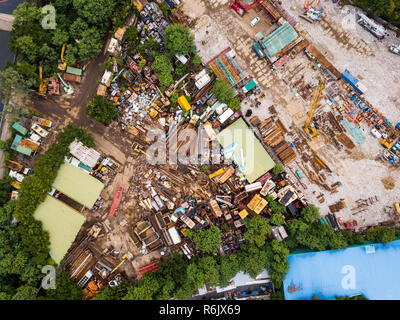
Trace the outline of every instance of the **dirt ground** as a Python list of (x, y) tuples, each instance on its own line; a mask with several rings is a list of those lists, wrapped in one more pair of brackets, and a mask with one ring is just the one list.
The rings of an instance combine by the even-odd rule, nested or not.
[[(250, 73), (257, 81), (265, 95), (259, 108), (254, 108), (254, 98), (250, 97), (243, 102), (242, 107), (243, 115), (248, 109), (252, 109), (252, 117), (256, 115), (262, 120), (270, 116), (269, 108), (272, 104), (277, 111), (279, 118), (287, 128), (294, 126), (301, 130), (305, 122), (308, 106), (298, 94), (293, 93), (287, 83), (287, 79), (291, 74), (291, 70), (299, 63), (304, 64), (305, 78), (310, 81), (317, 76), (303, 53), (282, 70), (274, 71), (265, 63), (259, 60), (252, 49), (254, 33), (248, 22), (258, 13), (253, 10), (241, 17), (230, 8), (228, 0), (189, 0), (184, 2), (184, 13), (199, 20), (193, 29), (200, 56), (207, 62), (228, 46), (234, 49), (240, 58), (245, 61)], [(342, 185), (335, 194), (330, 194), (304, 177), (302, 181), (308, 188), (302, 190), (308, 202), (319, 205), (323, 216), (329, 212), (329, 206), (344, 198), (347, 202), (349, 207), (335, 213), (345, 221), (354, 219), (358, 221), (358, 228), (375, 225), (392, 219), (390, 214), (385, 213), (384, 206), (393, 206), (393, 202), (399, 201), (400, 189), (398, 178), (400, 170), (380, 161), (376, 161), (377, 154), (383, 152), (379, 143), (369, 132), (368, 127), (363, 127), (366, 142), (352, 150), (351, 154), (340, 152), (321, 138), (311, 143), (312, 147), (332, 170), (333, 174), (327, 174), (327, 183), (331, 184), (340, 181)], [(388, 44), (400, 42), (393, 35), (381, 42), (374, 40), (373, 36), (356, 24), (354, 31), (341, 28), (342, 14), (340, 8), (329, 1), (322, 2), (327, 14), (320, 24), (311, 24), (296, 17), (303, 11), (303, 0), (284, 2), (284, 7), (291, 12), (298, 22), (297, 28), (309, 34), (308, 39), (342, 72), (347, 69), (364, 82), (368, 89), (365, 95), (368, 100), (394, 123), (400, 120), (400, 86), (392, 85), (399, 82), (399, 72), (393, 66), (400, 66), (400, 57), (389, 52), (387, 48)], [(353, 215), (357, 200), (375, 197), (379, 199), (368, 207), (366, 211)], [(268, 23), (260, 26), (259, 30), (268, 35), (270, 28)], [(324, 192), (325, 202), (319, 203), (316, 196)], [(298, 161), (288, 166), (295, 171), (302, 168), (297, 165)], [(385, 81), (381, 80), (385, 73)]]

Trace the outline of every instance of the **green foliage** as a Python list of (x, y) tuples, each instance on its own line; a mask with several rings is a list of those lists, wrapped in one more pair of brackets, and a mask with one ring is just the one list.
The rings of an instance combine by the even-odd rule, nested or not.
[(246, 245), (242, 250), (238, 252), (238, 254), (240, 269), (242, 271), (249, 274), (253, 278), (257, 277), (264, 269), (267, 256), (266, 252), (260, 248), (254, 245)]
[(196, 232), (192, 231), (193, 230), (188, 230), (188, 237), (194, 241), (196, 248), (204, 253), (209, 253), (211, 254), (216, 253), (219, 247), (222, 240), (222, 234), (221, 230), (214, 225), (207, 229), (202, 229)]
[(353, 234), (355, 233), (351, 230), (345, 230), (341, 232), (344, 238), (348, 244), (349, 245), (363, 244), (365, 241), (363, 235), (359, 234)]
[(103, 124), (107, 125), (118, 116), (118, 112), (114, 104), (101, 95), (96, 95), (92, 100), (87, 103), (86, 114), (94, 118)]
[(41, 278), (41, 271), (30, 261), (31, 257), (26, 250), (17, 231), (15, 226), (11, 224), (12, 219), (12, 215), (15, 205), (15, 201), (9, 201), (0, 208), (0, 300), (31, 300), (36, 299), (38, 282)]
[(70, 123), (58, 134), (58, 138), (59, 142), (61, 145), (68, 146), (75, 138), (80, 141), (85, 145), (89, 147), (95, 147), (93, 136), (85, 130), (74, 125)]
[(170, 9), (168, 5), (164, 2), (163, 1), (160, 5), (159, 3), (159, 7), (162, 12), (164, 17), (167, 18), (168, 18), (169, 13)]
[(15, 67), (18, 73), (22, 76), (25, 81), (27, 81), (35, 86), (38, 86), (40, 82), (39, 76), (37, 71), (37, 67), (26, 62), (23, 62)]
[(195, 68), (201, 65), (202, 61), (201, 62), (201, 58), (200, 56), (196, 54), (192, 59), (191, 63), (194, 68), (195, 66)]
[(241, 102), (239, 98), (234, 98), (232, 99), (228, 102), (228, 106), (234, 111), (239, 110), (241, 107)]
[(277, 175), (283, 171), (284, 169), (284, 168), (281, 164), (277, 163), (276, 163), (274, 167), (272, 169), (273, 174)]
[(70, 277), (67, 272), (62, 272), (57, 274), (56, 279), (56, 289), (50, 289), (46, 290), (45, 296), (46, 300), (82, 300), (83, 296), (82, 290)]
[(270, 208), (273, 213), (283, 213), (287, 211), (286, 207), (282, 205), (277, 201), (272, 198), (272, 196), (267, 196), (266, 199), (267, 199), (269, 208)]
[(381, 227), (377, 226), (379, 227), (374, 227), (373, 229), (369, 229), (366, 233), (366, 239), (378, 243), (386, 243), (394, 241), (396, 238), (396, 233), (395, 229), (385, 227)]
[(246, 221), (247, 230), (244, 235), (246, 242), (250, 244), (250, 245), (254, 245), (260, 248), (264, 245), (266, 240), (266, 236), (270, 234), (272, 230), (270, 225), (268, 223), (263, 217), (259, 216), (256, 216)]
[(277, 214), (273, 214), (270, 219), (270, 223), (276, 225), (276, 226), (280, 226), (284, 224), (285, 221), (283, 217), (281, 216), (283, 215)]
[(310, 224), (314, 222), (315, 222), (316, 219), (320, 218), (319, 210), (318, 207), (315, 206), (311, 204), (310, 204), (303, 208), (301, 212), (303, 219), (306, 223)]
[(122, 300), (128, 293), (128, 291), (131, 286), (131, 285), (127, 280), (123, 279), (121, 283), (118, 286), (114, 287), (107, 286), (103, 289), (101, 293), (100, 293), (95, 296), (95, 300)]
[(36, 165), (34, 171), (34, 175), (25, 178), (21, 185), (21, 197), (17, 203), (13, 214), (18, 222), (17, 230), (27, 251), (32, 257), (32, 261), (38, 265), (43, 265), (49, 263), (49, 236), (47, 232), (43, 231), (41, 223), (33, 218), (33, 214), (40, 203), (44, 201), (47, 192), (51, 191), (51, 185), (56, 177), (59, 168), (64, 161), (64, 157), (69, 154), (68, 145), (76, 138), (84, 143), (86, 141), (93, 145), (93, 138), (83, 130), (69, 124), (59, 135), (59, 143), (53, 144), (43, 156), (37, 159)]
[(276, 291), (272, 293), (271, 292), (270, 299), (273, 300), (284, 300), (284, 293), (280, 291)]
[(165, 47), (170, 54), (189, 54), (193, 53), (195, 49), (194, 42), (194, 36), (190, 34), (190, 29), (185, 27), (181, 24), (172, 24), (167, 27), (165, 31), (165, 35), (163, 41)]
[(69, 43), (66, 47), (66, 49), (64, 55), (64, 59), (68, 66), (69, 65), (75, 65), (75, 64), (77, 60), (78, 51), (77, 47), (74, 46), (70, 44)]
[(152, 65), (152, 68), (156, 74), (157, 77), (160, 83), (161, 84), (165, 86), (170, 86), (173, 82), (173, 78), (171, 74), (173, 70), (173, 66), (171, 60), (171, 58), (166, 54), (161, 54), (156, 56)]
[(276, 288), (280, 288), (281, 285), (285, 277), (286, 272), (289, 270), (289, 264), (287, 258), (289, 255), (289, 251), (282, 242), (281, 244), (276, 240), (272, 240), (271, 242), (267, 243), (264, 249), (266, 253), (267, 257), (265, 264), (266, 269), (267, 268), (268, 272)]
[(26, 285), (25, 285), (18, 288), (15, 294), (12, 298), (12, 300), (36, 300), (37, 292), (38, 294), (38, 289), (34, 287)]
[(131, 25), (125, 32), (123, 38), (123, 42), (127, 41), (129, 45), (135, 45), (138, 39), (138, 31), (134, 25)]
[(4, 70), (0, 72), (0, 99), (5, 105), (10, 98), (12, 94), (18, 94), (26, 96), (28, 87), (29, 88), (37, 81), (33, 80), (25, 80), (21, 74), (13, 68), (9, 67)]
[(41, 21), (44, 16), (41, 12), (41, 6), (50, 2), (25, 2), (19, 5), (14, 12), (15, 18), (10, 40), (10, 49), (17, 55), (18, 61), (27, 61), (34, 65), (38, 65), (41, 60), (44, 66), (44, 77), (57, 71), (57, 63), (62, 45), (66, 43), (69, 47), (65, 54), (65, 59), (68, 64), (75, 64), (78, 59), (86, 63), (100, 52), (102, 45), (102, 40), (111, 24), (116, 28), (122, 26), (131, 12), (132, 5), (130, 0), (100, 0), (96, 1), (78, 0), (54, 0), (51, 4), (55, 6), (57, 13), (57, 27), (53, 32), (42, 28)]
[(160, 288), (160, 284), (156, 276), (152, 273), (147, 273), (142, 280), (137, 281), (133, 287), (129, 287), (127, 295), (122, 300), (152, 300), (154, 295)]
[(207, 174), (208, 174), (208, 170), (206, 165), (201, 165), (203, 166), (200, 166), (199, 170), (204, 173)]
[(372, 10), (375, 14), (390, 22), (395, 25), (399, 27), (400, 25), (400, 2), (395, 0), (354, 0), (354, 4), (363, 8)]
[(236, 254), (231, 254), (221, 258), (220, 265), (220, 282), (222, 286), (226, 285), (240, 270), (239, 262), (238, 258)]
[(234, 89), (231, 88), (221, 80), (216, 80), (213, 85), (213, 91), (216, 96), (217, 99), (223, 103), (224, 103), (228, 104), (234, 97), (235, 93)]

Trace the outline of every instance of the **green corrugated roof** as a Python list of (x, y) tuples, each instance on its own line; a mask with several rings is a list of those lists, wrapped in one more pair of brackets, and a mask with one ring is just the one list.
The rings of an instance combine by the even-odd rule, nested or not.
[(64, 203), (50, 196), (46, 196), (45, 201), (41, 203), (34, 213), (35, 218), (43, 223), (43, 229), (49, 233), (50, 239), (50, 254), (53, 260), (58, 264), (59, 264), (75, 239), (79, 231), (85, 220), (85, 217)]
[(17, 122), (15, 122), (12, 127), (12, 128), (16, 130), (24, 136), (28, 133), (28, 130)]
[[(222, 131), (217, 135), (217, 139), (224, 148), (229, 146), (236, 142), (238, 143), (234, 150), (236, 155), (233, 158), (235, 162), (239, 167), (243, 164), (244, 170), (244, 174), (247, 180), (251, 183), (255, 181), (265, 173), (274, 167), (275, 163), (251, 130), (242, 118), (239, 119)], [(243, 160), (242, 162), (240, 149), (243, 149)]]
[(69, 65), (66, 69), (66, 72), (72, 74), (79, 76), (82, 76), (83, 75), (83, 71), (84, 70), (80, 69), (73, 67), (69, 67)]
[(26, 155), (30, 156), (35, 153), (34, 152), (34, 151), (28, 148), (24, 147), (20, 145), (19, 144), (23, 137), (17, 134), (14, 139), (11, 146), (11, 149)]
[(266, 37), (261, 41), (263, 45), (266, 50), (269, 57), (272, 57), (287, 46), (298, 38), (298, 34), (291, 25), (287, 21), (285, 23)]
[(253, 78), (252, 80), (245, 85), (246, 90), (250, 91), (251, 90), (255, 87), (257, 86), (257, 84), (254, 80)]
[(86, 172), (66, 162), (61, 166), (59, 170), (56, 178), (52, 186), (56, 189), (60, 191), (72, 199), (82, 204), (88, 208), (91, 209), (99, 196), (101, 192), (104, 187), (103, 183), (91, 176)]

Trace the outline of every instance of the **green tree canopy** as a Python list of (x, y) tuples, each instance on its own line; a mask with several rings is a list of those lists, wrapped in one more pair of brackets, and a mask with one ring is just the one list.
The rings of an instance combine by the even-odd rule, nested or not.
[(219, 247), (222, 240), (222, 234), (221, 230), (217, 227), (213, 225), (207, 229), (202, 229), (196, 232), (189, 230), (187, 235), (195, 242), (196, 248), (204, 253), (212, 253), (210, 254), (216, 253)]
[(82, 300), (83, 296), (82, 288), (79, 287), (70, 277), (66, 272), (59, 272), (56, 277), (56, 289), (47, 289), (45, 295), (46, 299), (51, 300)]
[(273, 174), (277, 175), (283, 171), (284, 169), (284, 168), (281, 164), (277, 163), (276, 163), (274, 167), (272, 169)]
[(193, 53), (195, 49), (194, 42), (194, 36), (190, 33), (190, 29), (185, 27), (181, 24), (171, 24), (166, 28), (163, 42), (165, 47), (170, 54), (189, 54)]
[(113, 120), (117, 117), (118, 113), (115, 105), (104, 97), (96, 94), (92, 100), (87, 103), (86, 113), (100, 122), (107, 125)]
[(276, 226), (280, 226), (284, 224), (285, 220), (282, 216), (283, 215), (277, 214), (273, 214), (270, 219), (270, 223), (276, 225)]
[(217, 99), (223, 103), (224, 103), (228, 104), (234, 97), (235, 93), (234, 89), (231, 88), (221, 80), (216, 80), (213, 85), (213, 91), (216, 96)]
[(256, 216), (246, 221), (247, 230), (244, 235), (246, 242), (252, 245), (256, 245), (257, 247), (261, 247), (265, 244), (266, 238), (266, 236), (270, 234), (272, 230), (271, 226), (268, 223), (263, 217), (259, 216)]

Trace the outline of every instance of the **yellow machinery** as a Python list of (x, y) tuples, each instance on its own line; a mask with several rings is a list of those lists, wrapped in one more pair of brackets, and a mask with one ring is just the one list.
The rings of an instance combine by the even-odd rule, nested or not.
[(111, 275), (112, 274), (128, 260), (132, 260), (133, 258), (133, 254), (129, 252), (127, 252), (123, 257), (121, 262), (111, 271)]
[(39, 75), (41, 82), (39, 86), (39, 95), (44, 96), (46, 96), (47, 92), (47, 84), (49, 80), (48, 78), (43, 79), (43, 71), (42, 64), (40, 64), (39, 71)]
[(319, 81), (317, 88), (314, 91), (313, 95), (311, 99), (310, 108), (308, 114), (308, 116), (305, 123), (304, 129), (308, 136), (313, 140), (317, 138), (318, 138), (318, 131), (312, 126), (313, 118), (321, 98), (322, 98), (322, 93), (325, 88), (322, 78), (320, 78)]
[(88, 300), (92, 298), (97, 294), (101, 292), (101, 290), (99, 290), (99, 286), (97, 285), (95, 281), (90, 281), (87, 285), (83, 290), (83, 298), (84, 300)]
[(16, 189), (21, 189), (21, 183), (17, 181), (13, 181), (9, 184), (12, 184), (10, 185)]
[(144, 151), (142, 146), (138, 143), (134, 142), (132, 145), (132, 146), (134, 149), (134, 151), (142, 153), (147, 156), (147, 153)]
[(392, 144), (392, 140), (389, 138), (386, 140), (382, 139), (380, 142), (383, 146), (390, 150), (392, 147), (391, 142)]
[(6, 163), (6, 167), (8, 167), (8, 168), (17, 172), (21, 172), (23, 168), (23, 165), (17, 162), (11, 160), (7, 160)]
[(65, 71), (67, 66), (66, 62), (64, 60), (64, 54), (66, 46), (66, 44), (63, 44), (61, 54), (61, 61), (58, 65), (58, 69), (62, 71)]

